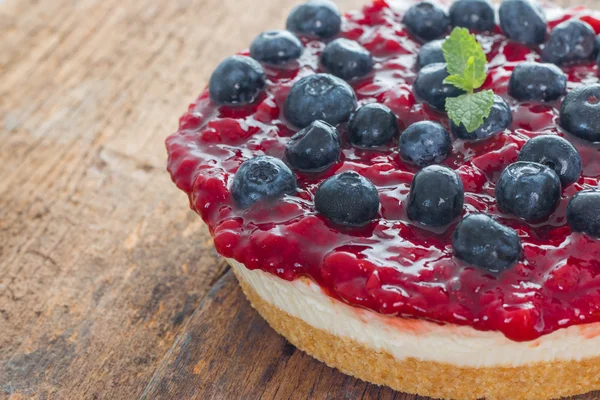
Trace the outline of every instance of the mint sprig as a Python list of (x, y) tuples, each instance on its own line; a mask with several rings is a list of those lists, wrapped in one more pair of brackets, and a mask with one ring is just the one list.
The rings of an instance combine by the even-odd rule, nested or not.
[(460, 96), (446, 99), (445, 108), (450, 119), (457, 125), (463, 124), (469, 134), (483, 125), (484, 119), (488, 117), (494, 102), (494, 95), (492, 91), (488, 90), (474, 93), (474, 91), (482, 86), (487, 76), (486, 71), (486, 64), (487, 60), (484, 51), (473, 35), (466, 29), (456, 27), (451, 33), (442, 46), (449, 76), (444, 80), (444, 84), (450, 84), (467, 92)]

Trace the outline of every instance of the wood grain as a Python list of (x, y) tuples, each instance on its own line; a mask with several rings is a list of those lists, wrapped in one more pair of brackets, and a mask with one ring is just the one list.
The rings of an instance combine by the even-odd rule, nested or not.
[[(186, 208), (187, 198), (172, 185), (165, 170), (164, 137), (176, 128), (177, 118), (200, 91), (218, 60), (248, 45), (251, 38), (264, 29), (280, 27), (295, 0), (137, 0), (0, 0), (0, 398), (78, 399), (205, 398), (414, 398), (362, 383), (331, 370), (288, 345), (252, 311), (213, 248), (211, 238), (199, 218)], [(365, 0), (339, 0), (342, 9), (356, 7)]]

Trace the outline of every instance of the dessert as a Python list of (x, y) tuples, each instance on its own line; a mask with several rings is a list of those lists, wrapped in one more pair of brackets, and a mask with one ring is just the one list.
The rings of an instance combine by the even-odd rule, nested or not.
[(324, 0), (312, 0), (291, 10), (285, 31), (267, 31), (256, 38), (248, 51), (227, 58), (217, 66), (206, 89), (180, 120), (179, 130), (167, 139), (168, 169), (176, 185), (189, 195), (190, 206), (206, 221), (218, 252), (228, 259), (247, 297), (269, 324), (297, 347), (347, 374), (401, 391), (435, 397), (461, 399), (548, 399), (600, 389), (600, 132), (600, 86), (596, 61), (600, 15), (588, 9), (540, 8), (526, 0), (504, 0), (497, 11), (485, 0), (457, 0), (453, 4), (375, 0), (360, 10), (341, 15), (334, 3)]

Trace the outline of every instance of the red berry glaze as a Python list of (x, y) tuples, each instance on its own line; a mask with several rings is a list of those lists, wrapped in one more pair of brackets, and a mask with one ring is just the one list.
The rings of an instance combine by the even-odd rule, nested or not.
[[(600, 147), (566, 136), (580, 150), (585, 168), (579, 181), (565, 188), (558, 210), (543, 224), (531, 225), (500, 213), (494, 199), (494, 184), (503, 168), (516, 161), (520, 149), (529, 137), (542, 134), (566, 135), (556, 125), (560, 104), (538, 105), (518, 103), (507, 95), (508, 79), (516, 64), (525, 60), (540, 60), (539, 52), (509, 41), (498, 32), (479, 36), (489, 59), (489, 76), (484, 86), (506, 99), (513, 109), (514, 121), (510, 130), (479, 144), (453, 139), (453, 150), (443, 163), (457, 171), (465, 186), (464, 215), (476, 212), (489, 213), (518, 232), (523, 244), (523, 258), (519, 263), (496, 277), (453, 258), (451, 243), (452, 226), (443, 232), (431, 232), (410, 224), (403, 209), (416, 168), (400, 161), (396, 141), (379, 150), (360, 150), (349, 145), (345, 125), (339, 126), (343, 148), (341, 161), (319, 175), (298, 173), (298, 194), (282, 198), (278, 203), (246, 210), (235, 209), (229, 190), (234, 173), (245, 159), (264, 154), (282, 158), (285, 144), (296, 131), (283, 120), (283, 103), (292, 84), (301, 77), (321, 71), (317, 58), (326, 44), (316, 40), (304, 40), (306, 50), (298, 62), (281, 70), (266, 66), (267, 90), (251, 105), (240, 107), (215, 106), (205, 90), (180, 120), (179, 131), (167, 138), (168, 169), (176, 185), (189, 195), (190, 205), (208, 225), (219, 253), (245, 264), (250, 269), (261, 269), (287, 280), (310, 275), (328, 294), (350, 304), (386, 314), (471, 326), (479, 330), (500, 331), (514, 341), (528, 341), (570, 325), (600, 322), (600, 241), (570, 231), (565, 216), (568, 199), (579, 190), (598, 186), (600, 179)], [(416, 74), (414, 66), (420, 45), (409, 36), (401, 23), (402, 14), (381, 0), (376, 0), (364, 9), (346, 14), (340, 36), (356, 40), (372, 53), (376, 62), (373, 71), (365, 78), (352, 84), (361, 103), (377, 101), (391, 108), (399, 118), (400, 130), (417, 121), (434, 120), (448, 128), (447, 117), (417, 102), (411, 86)], [(376, 220), (359, 230), (335, 227), (315, 212), (313, 200), (317, 185), (329, 176), (348, 170), (356, 171), (374, 182), (381, 197), (381, 209)], [(591, 62), (563, 69), (569, 75), (569, 88), (599, 80), (597, 66)], [(568, 18), (581, 18), (600, 31), (600, 18), (588, 10), (580, 8), (549, 14), (551, 27)]]

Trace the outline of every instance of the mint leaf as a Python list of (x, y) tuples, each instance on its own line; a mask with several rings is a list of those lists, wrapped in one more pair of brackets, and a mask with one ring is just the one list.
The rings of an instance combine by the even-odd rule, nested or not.
[(447, 79), (454, 76), (459, 77), (450, 79), (447, 83), (457, 82), (462, 86), (456, 86), (469, 92), (482, 86), (486, 78), (486, 73), (485, 68), (487, 61), (485, 54), (481, 46), (474, 36), (470, 34), (467, 29), (458, 27), (453, 29), (450, 35), (443, 43), (442, 48), (447, 66), (447, 70), (450, 75)]
[(489, 116), (491, 109), (494, 103), (494, 93), (490, 90), (473, 93), (469, 93), (456, 97), (446, 99), (445, 107), (449, 117), (456, 125), (463, 125), (469, 133), (473, 132), (483, 124), (485, 118)]
[(456, 75), (450, 75), (442, 82), (445, 84), (450, 84), (458, 88), (468, 92), (472, 92), (473, 90), (471, 82), (469, 80), (462, 76)]

